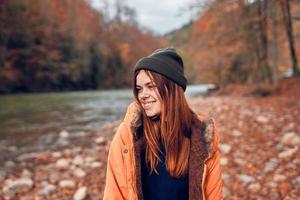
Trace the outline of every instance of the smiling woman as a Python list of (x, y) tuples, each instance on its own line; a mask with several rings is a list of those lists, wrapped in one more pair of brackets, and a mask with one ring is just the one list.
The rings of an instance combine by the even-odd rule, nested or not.
[(196, 200), (200, 199), (217, 200), (222, 199), (222, 183), (221, 178), (220, 155), (218, 148), (218, 133), (213, 120), (196, 114), (190, 109), (184, 94), (187, 82), (183, 72), (183, 61), (174, 48), (166, 48), (157, 50), (149, 56), (140, 59), (135, 66), (133, 88), (135, 101), (129, 105), (126, 115), (111, 143), (108, 158), (106, 182), (104, 193), (104, 200), (122, 199), (127, 200), (163, 200), (167, 199), (178, 200)]

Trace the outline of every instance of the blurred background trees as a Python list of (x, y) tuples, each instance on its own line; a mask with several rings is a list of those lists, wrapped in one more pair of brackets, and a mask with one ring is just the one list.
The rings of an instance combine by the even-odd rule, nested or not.
[[(139, 58), (148, 54), (157, 48), (172, 45), (176, 47), (184, 58), (186, 65), (186, 73), (190, 83), (202, 83), (213, 82), (223, 85), (229, 83), (277, 83), (283, 73), (290, 69), (294, 76), (300, 76), (298, 63), (299, 53), (299, 34), (300, 0), (203, 0), (193, 6), (199, 9), (199, 14), (195, 20), (185, 25), (181, 29), (173, 31), (162, 36), (158, 36), (140, 27), (136, 19), (136, 11), (127, 5), (125, 1), (116, 0), (116, 15), (112, 18), (108, 18), (109, 9), (97, 10), (91, 6), (90, 2), (85, 0), (47, 0), (43, 1), (27, 0), (0, 0), (0, 93), (32, 92), (93, 89), (128, 87), (131, 82), (132, 67)], [(103, 0), (104, 5), (108, 5), (107, 0)]]

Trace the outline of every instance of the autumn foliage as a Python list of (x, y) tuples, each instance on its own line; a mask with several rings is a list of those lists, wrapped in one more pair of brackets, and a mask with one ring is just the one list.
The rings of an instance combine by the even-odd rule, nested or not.
[(2, 0), (0, 4), (1, 21), (0, 38), (0, 93), (29, 92), (70, 90), (78, 90), (129, 86), (131, 80), (129, 79), (132, 67), (139, 57), (144, 56), (162, 45), (162, 40), (146, 32), (139, 29), (137, 25), (114, 19), (107, 20), (100, 12), (95, 10), (87, 1), (81, 0), (56, 0), (46, 1), (24, 0)]

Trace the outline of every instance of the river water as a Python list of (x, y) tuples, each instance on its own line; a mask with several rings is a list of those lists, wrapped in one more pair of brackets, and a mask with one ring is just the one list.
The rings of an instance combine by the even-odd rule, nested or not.
[[(54, 139), (62, 130), (66, 130), (71, 134), (79, 134), (83, 131), (91, 131), (99, 129), (104, 123), (120, 120), (123, 116), (129, 103), (133, 100), (133, 95), (131, 90), (127, 89), (121, 90), (90, 91), (78, 92), (47, 93), (37, 94), (28, 94), (0, 96), (0, 149), (10, 146), (15, 146), (19, 148), (31, 146), (37, 142), (41, 144), (51, 143)], [(188, 98), (206, 93), (207, 89), (214, 85), (193, 85), (188, 87), (185, 93)]]

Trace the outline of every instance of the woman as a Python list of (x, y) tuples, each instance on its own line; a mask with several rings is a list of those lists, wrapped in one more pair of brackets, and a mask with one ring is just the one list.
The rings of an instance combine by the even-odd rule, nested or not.
[(183, 200), (217, 200), (222, 199), (222, 183), (221, 178), (220, 155), (218, 148), (218, 134), (212, 119), (207, 119), (203, 116), (197, 115), (189, 108), (184, 93), (186, 86), (186, 79), (183, 72), (183, 63), (181, 58), (173, 48), (158, 49), (149, 56), (143, 58), (138, 61), (134, 70), (134, 92), (135, 102), (129, 105), (125, 117), (111, 143), (108, 157), (106, 183), (104, 193), (104, 200), (142, 200), (158, 200), (162, 199)]

